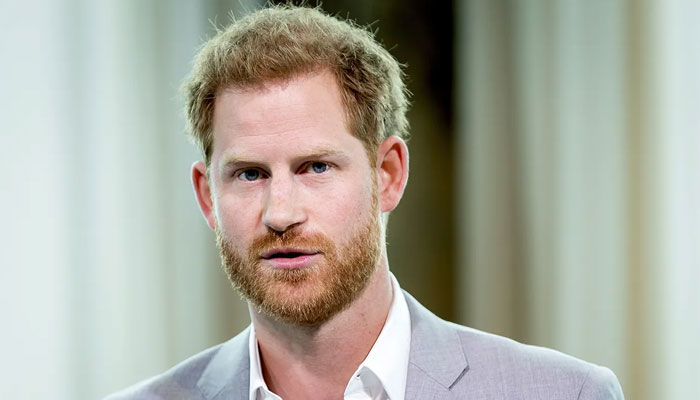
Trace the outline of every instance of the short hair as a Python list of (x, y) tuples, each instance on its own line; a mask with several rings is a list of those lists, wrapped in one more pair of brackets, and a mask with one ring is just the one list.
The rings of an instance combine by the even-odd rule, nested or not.
[(299, 75), (326, 69), (333, 73), (339, 86), (346, 115), (346, 122), (351, 133), (362, 141), (372, 164), (374, 160), (373, 154), (384, 139), (392, 135), (408, 139), (408, 122), (406, 118), (409, 93), (404, 85), (402, 67), (390, 53), (375, 40), (372, 33), (350, 21), (346, 21), (324, 14), (317, 8), (296, 7), (289, 5), (266, 7), (235, 21), (206, 42), (196, 56), (192, 73), (183, 84), (189, 135), (202, 152), (207, 168), (210, 164), (213, 144), (212, 122), (216, 97), (220, 91), (229, 88), (244, 88), (261, 86), (270, 81), (283, 81)]

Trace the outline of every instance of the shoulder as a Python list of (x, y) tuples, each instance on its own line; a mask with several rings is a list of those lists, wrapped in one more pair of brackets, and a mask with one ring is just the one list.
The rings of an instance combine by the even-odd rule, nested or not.
[(475, 398), (560, 399), (594, 400), (599, 399), (622, 399), (623, 395), (617, 379), (609, 369), (581, 360), (551, 349), (519, 343), (511, 339), (445, 321), (436, 316), (407, 294), (406, 296), (411, 316), (412, 339), (411, 346), (411, 363), (421, 372), (414, 376), (427, 376), (440, 383), (450, 391), (452, 396), (469, 393)]
[(145, 380), (111, 395), (104, 400), (117, 400), (158, 399), (174, 399), (187, 398), (196, 399), (202, 397), (197, 387), (197, 383), (203, 371), (209, 362), (223, 345), (219, 344), (195, 355), (180, 363), (168, 370), (158, 375)]
[(247, 372), (248, 366), (248, 360), (247, 345), (249, 330), (247, 329), (226, 342), (207, 349), (181, 362), (165, 372), (108, 396), (105, 400), (174, 399), (202, 399), (211, 397), (220, 391), (228, 384), (234, 384), (243, 385), (237, 379), (242, 372)]
[(622, 399), (623, 395), (617, 378), (610, 369), (587, 362), (557, 351), (547, 348), (523, 344), (508, 338), (445, 322), (459, 335), (469, 367), (469, 372), (465, 377), (472, 381), (499, 383), (501, 392), (508, 398), (519, 398), (518, 393), (529, 393), (536, 394), (536, 398), (568, 399)]

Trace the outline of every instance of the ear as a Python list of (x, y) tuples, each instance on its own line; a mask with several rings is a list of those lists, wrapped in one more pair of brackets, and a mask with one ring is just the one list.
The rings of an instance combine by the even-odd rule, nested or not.
[(377, 169), (380, 206), (382, 212), (388, 212), (393, 210), (398, 204), (404, 192), (408, 177), (409, 163), (408, 149), (405, 142), (400, 138), (396, 136), (390, 136), (382, 142), (378, 148), (377, 155)]
[(215, 229), (215, 220), (213, 203), (211, 195), (211, 189), (207, 178), (206, 165), (201, 161), (197, 161), (192, 166), (191, 176), (196, 198), (202, 213), (210, 228), (213, 230)]

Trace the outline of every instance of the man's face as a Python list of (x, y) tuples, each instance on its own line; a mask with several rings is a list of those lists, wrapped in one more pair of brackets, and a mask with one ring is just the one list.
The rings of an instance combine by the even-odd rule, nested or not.
[(325, 321), (353, 301), (366, 285), (375, 270), (382, 246), (377, 199), (376, 173), (371, 166), (361, 141), (352, 135), (348, 129), (338, 86), (330, 72), (297, 77), (283, 83), (272, 83), (262, 88), (224, 90), (217, 97), (213, 122), (214, 142), (210, 170), (210, 183), (218, 243), (225, 269), (235, 287), (260, 311), (275, 318), (296, 324), (315, 325)]

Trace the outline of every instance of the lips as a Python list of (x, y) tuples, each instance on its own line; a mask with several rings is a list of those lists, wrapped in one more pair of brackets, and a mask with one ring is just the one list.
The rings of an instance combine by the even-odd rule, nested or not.
[(291, 248), (275, 248), (267, 251), (263, 253), (261, 257), (268, 260), (280, 258), (285, 259), (290, 259), (305, 256), (310, 256), (319, 253), (316, 251), (303, 249)]
[(274, 248), (264, 252), (260, 257), (271, 262), (278, 268), (285, 269), (290, 269), (303, 268), (309, 266), (318, 253), (320, 252), (306, 249), (290, 248)]

